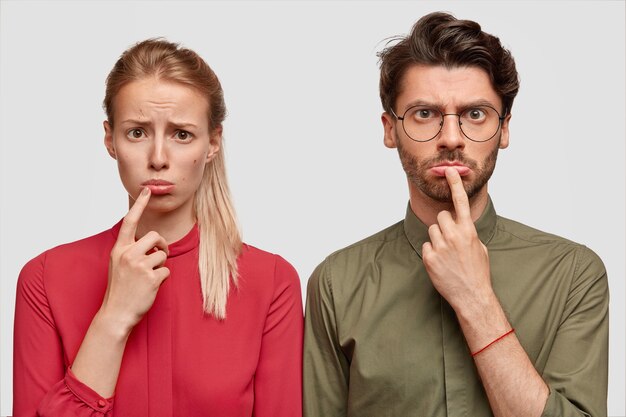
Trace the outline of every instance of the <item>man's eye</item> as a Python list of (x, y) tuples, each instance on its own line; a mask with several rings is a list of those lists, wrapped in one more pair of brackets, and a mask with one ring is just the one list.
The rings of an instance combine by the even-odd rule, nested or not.
[(419, 119), (429, 119), (435, 117), (436, 117), (436, 113), (434, 110), (426, 108), (422, 108), (420, 109), (416, 109), (415, 113), (415, 117)]
[(176, 138), (183, 141), (188, 141), (192, 138), (192, 134), (189, 132), (182, 130), (180, 130), (176, 132)]
[(481, 120), (485, 118), (486, 114), (483, 110), (476, 108), (472, 109), (469, 109), (464, 112), (464, 114), (468, 119), (473, 120)]
[(131, 139), (139, 139), (143, 137), (144, 136), (144, 132), (140, 129), (136, 128), (137, 129), (132, 129), (127, 133), (127, 137)]

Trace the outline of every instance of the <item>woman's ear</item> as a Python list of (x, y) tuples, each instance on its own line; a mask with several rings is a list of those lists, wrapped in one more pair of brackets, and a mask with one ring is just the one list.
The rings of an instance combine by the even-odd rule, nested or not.
[(117, 159), (114, 145), (113, 140), (113, 131), (112, 127), (109, 122), (105, 120), (103, 123), (103, 125), (105, 132), (104, 143), (107, 150), (109, 154), (113, 159)]
[(221, 125), (216, 128), (210, 133), (210, 139), (209, 148), (206, 159), (206, 163), (210, 162), (216, 156), (219, 151), (221, 147), (222, 137), (222, 133), (223, 129)]

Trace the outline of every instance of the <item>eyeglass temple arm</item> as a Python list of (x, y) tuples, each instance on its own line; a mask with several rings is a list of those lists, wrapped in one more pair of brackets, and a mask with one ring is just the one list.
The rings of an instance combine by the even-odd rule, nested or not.
[(396, 119), (400, 120), (404, 120), (404, 117), (399, 117), (395, 112), (392, 107), (391, 110), (390, 108), (392, 114)]

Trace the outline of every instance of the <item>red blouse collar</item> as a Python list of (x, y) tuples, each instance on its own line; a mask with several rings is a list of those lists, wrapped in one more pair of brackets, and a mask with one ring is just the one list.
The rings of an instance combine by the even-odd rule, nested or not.
[[(169, 246), (168, 244), (169, 254), (168, 258), (170, 258), (178, 256), (188, 252), (195, 248), (199, 245), (199, 232), (197, 223), (195, 223), (188, 233), (183, 237), (177, 241), (172, 243)], [(121, 220), (111, 228), (111, 231), (114, 236), (114, 239), (117, 239), (122, 222)]]

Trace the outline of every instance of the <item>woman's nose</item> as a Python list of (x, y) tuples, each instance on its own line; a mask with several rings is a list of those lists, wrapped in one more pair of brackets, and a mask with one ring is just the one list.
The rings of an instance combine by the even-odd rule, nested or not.
[(166, 144), (165, 138), (161, 137), (156, 137), (151, 148), (149, 159), (150, 167), (155, 170), (160, 170), (168, 168), (169, 164), (167, 153)]

